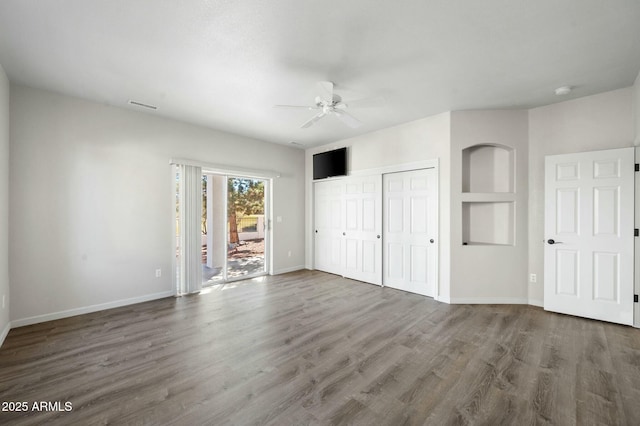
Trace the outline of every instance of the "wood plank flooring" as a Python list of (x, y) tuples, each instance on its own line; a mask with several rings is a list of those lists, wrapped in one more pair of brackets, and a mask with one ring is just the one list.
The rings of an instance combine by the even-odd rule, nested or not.
[(215, 287), (207, 294), (176, 299), (170, 298), (11, 330), (0, 352), (0, 402), (48, 402), (72, 403), (72, 411), (0, 412), (0, 424), (33, 425), (47, 424), (304, 425), (346, 424), (363, 425), (640, 425), (640, 329), (549, 313), (535, 307), (511, 305), (445, 305), (425, 297), (356, 282), (320, 272), (304, 271)]

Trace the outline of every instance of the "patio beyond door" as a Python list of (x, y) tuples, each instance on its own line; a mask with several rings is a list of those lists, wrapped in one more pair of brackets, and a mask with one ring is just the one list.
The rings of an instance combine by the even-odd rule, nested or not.
[(266, 251), (268, 238), (267, 195), (270, 180), (245, 177), (219, 175), (214, 173), (203, 173), (202, 234), (202, 286), (209, 286), (228, 281), (262, 275), (267, 272), (267, 255)]
[(266, 213), (266, 204), (265, 193), (267, 185), (267, 181), (253, 178), (227, 177), (227, 279), (236, 279), (266, 274), (266, 259), (265, 255), (267, 222), (265, 221)]

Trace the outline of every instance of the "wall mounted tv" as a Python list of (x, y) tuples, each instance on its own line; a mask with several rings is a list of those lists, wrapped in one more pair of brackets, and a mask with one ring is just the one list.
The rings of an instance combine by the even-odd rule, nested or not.
[(347, 147), (313, 155), (313, 180), (339, 176), (343, 176), (347, 174)]

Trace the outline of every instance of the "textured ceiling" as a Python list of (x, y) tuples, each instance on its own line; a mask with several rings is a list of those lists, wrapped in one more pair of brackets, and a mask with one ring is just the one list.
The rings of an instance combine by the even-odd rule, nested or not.
[[(640, 3), (636, 0), (394, 0), (273, 0), (233, 1), (105, 0), (0, 0), (0, 61), (13, 83), (41, 88), (126, 108), (141, 110), (126, 103), (130, 99), (159, 107), (151, 113), (282, 144), (295, 141), (307, 147), (341, 139), (450, 110), (533, 107), (631, 85), (640, 68)], [(348, 111), (366, 124), (353, 130), (330, 116), (307, 129), (299, 128), (314, 112), (272, 108), (276, 104), (311, 104), (316, 94), (315, 81), (333, 80), (336, 92), (348, 103), (349, 99), (383, 97), (375, 106), (352, 106)], [(576, 88), (568, 97), (557, 98), (552, 91), (563, 84)]]

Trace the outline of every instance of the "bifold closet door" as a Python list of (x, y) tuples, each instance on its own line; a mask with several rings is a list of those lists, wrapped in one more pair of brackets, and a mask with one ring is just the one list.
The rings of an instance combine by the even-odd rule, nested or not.
[(382, 281), (382, 205), (382, 175), (364, 177), (349, 177), (344, 180), (345, 187), (344, 192), (344, 248), (345, 252), (344, 277), (380, 285)]
[(384, 258), (383, 264), (384, 272), (383, 284), (389, 287), (433, 297), (437, 280), (437, 267), (438, 245), (437, 237), (438, 219), (437, 173), (435, 168), (387, 174), (383, 176), (384, 219), (383, 248)]

